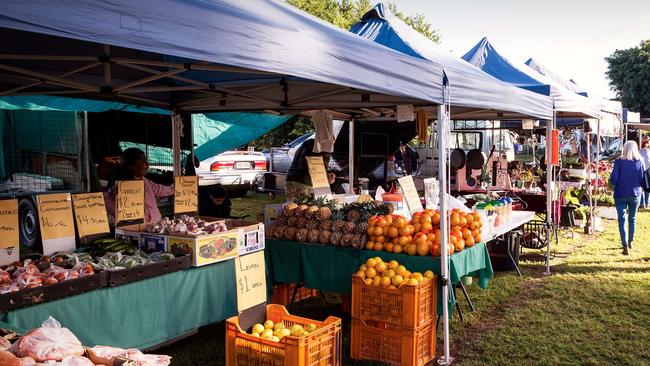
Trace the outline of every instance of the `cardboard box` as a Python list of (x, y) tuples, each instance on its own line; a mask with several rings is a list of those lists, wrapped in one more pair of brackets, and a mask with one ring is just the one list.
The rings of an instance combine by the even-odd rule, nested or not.
[(281, 214), (284, 207), (290, 202), (284, 202), (284, 203), (264, 205), (264, 225), (268, 228), (270, 228)]
[(264, 250), (265, 246), (265, 225), (260, 223), (246, 223), (245, 225), (240, 227), (242, 232), (242, 236), (243, 240), (240, 241), (239, 246), (239, 254), (240, 256)]
[(131, 243), (140, 245), (140, 238), (143, 233), (145, 228), (145, 224), (131, 224), (133, 225), (128, 225), (120, 227), (115, 227), (115, 237), (122, 240), (127, 243)]
[(144, 232), (140, 234), (139, 248), (143, 251), (147, 253), (156, 252), (168, 252), (168, 237), (167, 235)]

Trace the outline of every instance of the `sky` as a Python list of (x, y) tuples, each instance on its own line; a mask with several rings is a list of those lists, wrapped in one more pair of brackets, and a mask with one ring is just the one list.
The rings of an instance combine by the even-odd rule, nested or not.
[(400, 11), (406, 14), (422, 13), (442, 37), (440, 46), (460, 57), (486, 36), (500, 54), (519, 67), (529, 58), (567, 79), (572, 78), (591, 94), (612, 98), (616, 96), (610, 89), (606, 76), (607, 64), (604, 58), (610, 55), (617, 49), (624, 49), (636, 46), (641, 40), (650, 39), (650, 0), (437, 0), (393, 0)]

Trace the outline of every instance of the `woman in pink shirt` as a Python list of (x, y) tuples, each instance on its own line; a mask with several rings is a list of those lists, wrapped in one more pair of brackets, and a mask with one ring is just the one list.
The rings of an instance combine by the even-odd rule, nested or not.
[[(157, 222), (162, 218), (157, 205), (157, 198), (161, 198), (171, 196), (175, 193), (173, 186), (167, 186), (155, 183), (145, 178), (149, 168), (146, 155), (142, 150), (135, 148), (128, 148), (122, 154), (122, 161), (121, 172), (116, 180), (144, 180), (144, 187), (145, 223)], [(113, 218), (115, 213), (115, 187), (111, 186), (105, 197), (107, 211)]]

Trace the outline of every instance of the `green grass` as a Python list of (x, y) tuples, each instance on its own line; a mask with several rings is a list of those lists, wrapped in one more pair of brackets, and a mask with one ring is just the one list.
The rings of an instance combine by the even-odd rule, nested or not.
[[(552, 245), (552, 275), (545, 277), (541, 251), (529, 250), (520, 266), (525, 277), (521, 278), (513, 272), (497, 272), (492, 280), (488, 289), (483, 290), (474, 284), (467, 289), (477, 310), (471, 313), (465, 301), (458, 292), (465, 320), (462, 324), (455, 315), (451, 323), (451, 351), (458, 365), (650, 365), (650, 246), (645, 238), (650, 237), (650, 212), (639, 212), (637, 222), (637, 243), (630, 256), (622, 256), (616, 222), (605, 222), (606, 231), (598, 236), (586, 236), (576, 232), (573, 239), (561, 233), (559, 245)], [(225, 363), (224, 323), (202, 328), (197, 335), (157, 351), (173, 356), (172, 365), (219, 365)], [(349, 360), (349, 316), (340, 310), (340, 296), (326, 293), (328, 305), (320, 298), (307, 300), (297, 304), (290, 311), (294, 314), (322, 320), (331, 315), (343, 318), (343, 365), (376, 365), (376, 363)], [(253, 195), (239, 201), (233, 200), (233, 215), (245, 212), (250, 215), (261, 211), (261, 206), (274, 202), (263, 195)], [(442, 341), (439, 331), (437, 351), (441, 355)], [(279, 203), (285, 199), (279, 197), (274, 201)]]
[(272, 204), (281, 203), (285, 201), (285, 195), (277, 195), (273, 200), (267, 194), (249, 192), (244, 198), (235, 198), (231, 199), (232, 203), (232, 207), (231, 216), (235, 216), (235, 217), (248, 215), (248, 220), (257, 220), (259, 214), (263, 214), (263, 209), (265, 205)]

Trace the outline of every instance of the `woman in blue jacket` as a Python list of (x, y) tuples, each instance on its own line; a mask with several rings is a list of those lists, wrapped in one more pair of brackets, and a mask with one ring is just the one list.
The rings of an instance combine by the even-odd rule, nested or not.
[[(629, 255), (628, 250), (632, 248), (636, 221), (636, 215), (639, 205), (642, 192), (642, 182), (645, 169), (642, 158), (638, 149), (637, 143), (633, 141), (628, 141), (624, 144), (620, 159), (615, 160), (613, 170), (610, 178), (610, 182), (614, 187), (614, 194), (615, 204), (618, 216), (619, 231), (623, 248), (623, 255)], [(626, 233), (625, 223), (626, 209), (628, 214), (628, 221), (629, 233)]]

